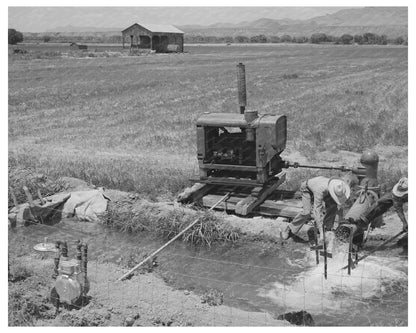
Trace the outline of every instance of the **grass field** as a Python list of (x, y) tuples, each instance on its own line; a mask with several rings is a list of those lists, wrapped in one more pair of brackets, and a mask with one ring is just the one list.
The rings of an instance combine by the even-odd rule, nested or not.
[[(407, 158), (407, 137), (408, 55), (406, 47), (376, 46), (291, 45), (233, 46), (187, 46), (185, 54), (161, 54), (127, 57), (88, 57), (84, 58), (52, 56), (48, 59), (23, 58), (19, 55), (9, 55), (9, 168), (29, 167), (52, 176), (75, 176), (103, 186), (135, 191), (152, 197), (163, 196), (171, 197), (188, 184), (187, 179), (197, 173), (195, 126), (196, 119), (204, 112), (237, 112), (236, 63), (243, 62), (246, 66), (249, 108), (270, 113), (286, 114), (288, 118), (288, 143), (290, 151), (302, 153), (312, 158), (318, 152), (344, 150), (359, 152), (375, 146), (396, 147), (396, 157)], [(40, 46), (21, 46), (30, 52), (39, 52)], [(67, 46), (55, 46), (57, 51), (67, 50)], [(53, 44), (47, 48), (55, 56)], [(394, 170), (394, 178), (404, 170)]]

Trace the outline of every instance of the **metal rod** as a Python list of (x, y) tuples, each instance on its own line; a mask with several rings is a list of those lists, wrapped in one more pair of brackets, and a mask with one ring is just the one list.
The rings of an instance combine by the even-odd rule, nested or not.
[(370, 232), (371, 223), (368, 224), (370, 225), (368, 225), (366, 233), (364, 235), (363, 242), (364, 244), (367, 240), (368, 236)]
[(329, 170), (338, 170), (347, 172), (350, 171), (354, 171), (354, 169), (343, 166), (336, 167), (328, 166), (323, 166), (307, 165), (303, 165), (296, 163), (289, 163), (289, 167), (300, 168), (320, 169)]
[[(128, 277), (136, 270), (145, 263), (172, 243), (182, 235), (188, 230), (194, 226), (199, 220), (199, 218), (197, 218), (190, 224), (184, 229), (174, 237), (157, 250), (155, 251), (138, 264), (128, 272), (118, 279), (117, 281), (121, 281)], [(231, 192), (229, 192), (225, 195), (209, 209), (209, 211), (213, 210), (216, 207), (221, 203), (229, 198)]]
[(315, 249), (316, 255), (316, 264), (319, 265), (319, 257), (320, 253), (319, 255), (318, 240), (318, 230), (316, 221), (314, 221), (314, 234), (316, 250)]
[(352, 250), (353, 236), (353, 232), (351, 229), (349, 242), (348, 259), (348, 275), (351, 275), (352, 259)]
[(87, 277), (87, 272), (88, 254), (88, 246), (85, 242), (83, 245), (83, 256), (82, 260), (83, 264), (84, 282), (83, 293), (86, 297), (88, 280)]
[(43, 198), (41, 194), (40, 189), (37, 189), (37, 193), (38, 197), (39, 198), (42, 205), (46, 204), (45, 203), (45, 200)]
[(327, 250), (326, 241), (325, 230), (325, 226), (322, 227), (323, 235), (323, 243), (324, 261), (324, 276), (326, 280), (327, 278)]

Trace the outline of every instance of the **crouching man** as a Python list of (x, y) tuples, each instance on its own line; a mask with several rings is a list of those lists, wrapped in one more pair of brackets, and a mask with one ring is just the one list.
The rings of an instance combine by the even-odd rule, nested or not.
[[(333, 226), (338, 208), (341, 207), (350, 196), (350, 186), (341, 179), (329, 178), (319, 176), (305, 181), (301, 184), (300, 191), (302, 195), (302, 199), (303, 211), (297, 215), (282, 234), (282, 239), (287, 239), (298, 233), (302, 227), (305, 224), (312, 220), (312, 213), (314, 217), (320, 234), (321, 241), (323, 240), (324, 234), (324, 230), (331, 230)], [(312, 236), (308, 233), (310, 240)]]
[(372, 227), (375, 227), (373, 223), (376, 218), (382, 215), (386, 212), (393, 206), (403, 225), (403, 231), (408, 231), (408, 224), (405, 215), (403, 211), (403, 205), (408, 202), (408, 180), (405, 176), (398, 181), (398, 183), (393, 187), (392, 191), (387, 193), (378, 200), (370, 209), (365, 215), (360, 217), (359, 226), (365, 228), (370, 222)]

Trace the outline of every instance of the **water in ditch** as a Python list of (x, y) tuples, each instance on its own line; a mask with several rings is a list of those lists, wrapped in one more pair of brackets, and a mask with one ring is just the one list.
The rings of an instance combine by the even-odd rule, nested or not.
[[(408, 319), (407, 257), (401, 254), (402, 248), (391, 248), (387, 251), (381, 251), (363, 261), (348, 275), (346, 270), (341, 269), (346, 263), (345, 252), (334, 253), (334, 257), (328, 260), (328, 268), (327, 279), (324, 278), (323, 258), (317, 266), (315, 255), (305, 244), (290, 242), (284, 244), (266, 243), (259, 240), (250, 240), (236, 245), (220, 244), (207, 249), (195, 248), (178, 241), (156, 257), (158, 265), (155, 272), (164, 278), (166, 282), (176, 288), (189, 290), (199, 294), (211, 289), (220, 290), (224, 295), (224, 304), (250, 311), (258, 311), (280, 314), (287, 312), (305, 310), (312, 314), (316, 325), (325, 326), (390, 326), (407, 325)], [(130, 235), (117, 232), (97, 224), (71, 221), (64, 221), (53, 227), (36, 225), (9, 231), (9, 243), (16, 244), (23, 241), (31, 247), (48, 237), (48, 241), (62, 240), (73, 241), (79, 239), (89, 244), (90, 260), (107, 261), (116, 263), (131, 257), (140, 258), (152, 252), (162, 245), (163, 241), (145, 234)]]

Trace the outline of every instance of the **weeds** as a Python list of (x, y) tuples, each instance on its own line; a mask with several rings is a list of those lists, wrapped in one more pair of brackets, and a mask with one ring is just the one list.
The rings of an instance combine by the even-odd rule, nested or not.
[(39, 291), (48, 288), (43, 280), (38, 280), (38, 276), (34, 279), (30, 277), (35, 275), (34, 271), (25, 267), (25, 264), (12, 261), (9, 270), (8, 317), (9, 326), (31, 326), (35, 325), (36, 321), (41, 318), (51, 318), (52, 314), (48, 299), (42, 295)]
[(18, 205), (28, 201), (22, 187), (27, 186), (34, 199), (37, 196), (38, 189), (43, 197), (49, 196), (61, 191), (64, 190), (65, 186), (64, 182), (56, 179), (50, 179), (45, 174), (39, 173), (29, 167), (30, 168), (23, 168), (17, 164), (15, 159), (11, 156), (9, 156), (8, 180), (9, 188), (8, 206), (10, 207), (14, 206), (12, 195), (16, 197)]
[(19, 263), (14, 262), (10, 263), (9, 261), (9, 265), (8, 280), (10, 282), (18, 282), (24, 280), (33, 275), (33, 271), (29, 269), (24, 265)]
[(290, 74), (285, 74), (281, 77), (283, 77), (283, 79), (296, 79), (300, 76), (298, 74), (294, 73)]
[(8, 302), (9, 326), (33, 326), (36, 320), (41, 316), (39, 307), (34, 303), (25, 298), (21, 295), (19, 291), (11, 291), (9, 293)]
[(236, 242), (240, 237), (239, 231), (227, 225), (213, 213), (208, 211), (198, 211), (194, 212), (176, 208), (170, 210), (154, 204), (148, 203), (135, 204), (131, 203), (119, 203), (115, 205), (110, 204), (107, 217), (107, 225), (125, 232), (134, 232), (147, 231), (168, 240), (174, 237), (187, 226), (197, 219), (200, 221), (181, 236), (182, 241), (197, 246), (206, 246), (210, 247), (214, 242)]
[(223, 292), (220, 291), (215, 289), (210, 289), (201, 296), (201, 301), (202, 303), (206, 303), (211, 306), (217, 306), (223, 304), (223, 299), (224, 295)]

